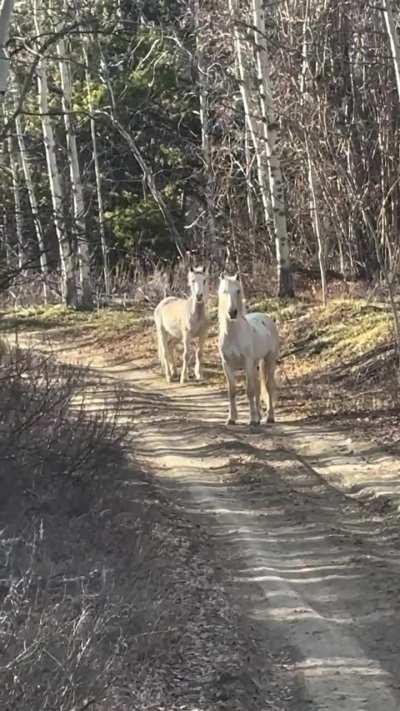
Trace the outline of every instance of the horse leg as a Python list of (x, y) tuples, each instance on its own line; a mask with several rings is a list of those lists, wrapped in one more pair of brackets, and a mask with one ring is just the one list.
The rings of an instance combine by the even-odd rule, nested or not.
[(198, 345), (196, 349), (195, 377), (198, 381), (202, 380), (203, 376), (202, 366), (204, 345), (206, 337), (206, 333), (202, 333), (199, 337)]
[(258, 423), (261, 419), (261, 390), (260, 385), (261, 371), (259, 371), (256, 364), (254, 371), (255, 394), (255, 404), (258, 415)]
[(274, 409), (274, 402), (276, 395), (276, 383), (275, 376), (276, 362), (276, 358), (270, 357), (265, 359), (266, 373), (266, 387), (268, 395), (268, 409), (267, 422), (271, 423), (275, 422)]
[(175, 352), (175, 342), (171, 341), (168, 345), (168, 356), (170, 367), (171, 379), (175, 379), (177, 375), (176, 363)]
[(171, 354), (171, 344), (166, 333), (164, 335), (164, 341), (163, 345), (164, 349), (164, 357), (166, 377), (167, 382), (170, 383), (172, 382), (174, 374), (174, 369), (173, 362)]
[(250, 416), (249, 425), (256, 425), (260, 424), (260, 415), (259, 410), (257, 406), (257, 398), (260, 399), (257, 395), (258, 386), (257, 385), (256, 368), (253, 362), (248, 362), (246, 365), (246, 385), (247, 395), (249, 403), (250, 412)]
[(268, 379), (267, 370), (267, 358), (262, 358), (259, 362), (260, 382), (261, 396), (262, 401), (267, 409), (269, 409), (269, 397), (267, 389), (267, 377)]
[(235, 425), (237, 418), (236, 395), (236, 388), (235, 375), (234, 370), (230, 368), (231, 367), (223, 360), (223, 368), (226, 378), (228, 386), (229, 404), (229, 413), (228, 418), (226, 424), (231, 425)]
[(190, 337), (188, 332), (184, 332), (183, 337), (183, 357), (181, 374), (180, 381), (183, 385), (188, 378), (188, 373), (190, 354), (190, 349), (189, 351), (190, 343)]
[(167, 348), (168, 350), (167, 341), (167, 337), (160, 323), (156, 323), (157, 338), (158, 346), (158, 351), (161, 368), (168, 383), (170, 381), (169, 368), (168, 364), (167, 355)]

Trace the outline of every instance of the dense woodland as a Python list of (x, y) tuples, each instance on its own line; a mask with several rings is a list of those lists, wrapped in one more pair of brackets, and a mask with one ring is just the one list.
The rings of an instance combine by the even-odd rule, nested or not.
[(58, 298), (73, 306), (90, 307), (96, 291), (109, 296), (123, 271), (133, 279), (156, 268), (170, 267), (189, 252), (200, 260), (208, 259), (217, 270), (232, 262), (249, 275), (262, 264), (276, 266), (278, 294), (294, 295), (294, 271), (306, 268), (320, 276), (324, 295), (327, 275), (353, 279), (383, 280), (393, 295), (399, 258), (400, 45), (398, 8), (394, 2), (367, 3), (360, 0), (283, 0), (265, 3), (260, 0), (202, 2), (197, 0), (142, 0), (111, 2), (104, 0), (3, 0), (0, 51), (10, 58), (7, 89), (2, 99), (0, 204), (1, 280), (3, 289), (18, 280), (40, 283), (44, 298)]

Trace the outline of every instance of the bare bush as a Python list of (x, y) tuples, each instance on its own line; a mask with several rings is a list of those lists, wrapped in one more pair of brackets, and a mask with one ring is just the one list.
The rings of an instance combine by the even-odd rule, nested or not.
[(76, 477), (83, 481), (97, 476), (97, 465), (107, 448), (117, 437), (116, 420), (103, 416), (90, 417), (83, 406), (71, 408), (72, 402), (83, 386), (83, 370), (58, 364), (49, 357), (39, 356), (33, 352), (16, 349), (10, 352), (2, 359), (0, 371), (0, 386), (2, 394), (0, 410), (0, 462), (3, 470), (2, 483), (4, 502), (11, 495), (20, 494), (21, 486), (30, 496), (37, 497), (39, 488), (42, 496), (45, 488), (48, 496), (51, 490), (59, 492), (64, 485), (70, 486)]
[(122, 433), (116, 423), (116, 417), (110, 418), (106, 413), (94, 416), (75, 404), (74, 400), (88, 377), (82, 370), (57, 364), (53, 360), (28, 351), (13, 350), (5, 353), (0, 365), (0, 495), (3, 529), (0, 535), (0, 708), (71, 708), (83, 688), (93, 688), (100, 669), (96, 670), (96, 636), (107, 622), (105, 583), (105, 575), (86, 561), (84, 567), (78, 559), (86, 557), (77, 540), (72, 551), (71, 531), (83, 529), (75, 522), (89, 512), (99, 494), (99, 487), (105, 492), (108, 467), (123, 460), (119, 445)]

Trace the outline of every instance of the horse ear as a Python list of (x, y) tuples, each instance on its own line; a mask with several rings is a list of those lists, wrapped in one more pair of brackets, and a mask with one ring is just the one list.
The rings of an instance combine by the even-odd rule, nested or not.
[(234, 274), (234, 279), (237, 281), (239, 281), (239, 274), (237, 271), (235, 275)]
[(219, 277), (221, 281), (225, 278), (225, 276), (224, 272), (221, 272), (220, 275), (220, 277)]

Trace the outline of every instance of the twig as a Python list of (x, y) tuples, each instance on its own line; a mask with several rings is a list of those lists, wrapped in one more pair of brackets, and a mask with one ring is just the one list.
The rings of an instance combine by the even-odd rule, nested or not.
[(85, 699), (82, 705), (78, 706), (76, 705), (69, 710), (71, 711), (85, 711), (90, 705), (94, 704), (96, 700), (95, 697), (92, 697), (88, 699)]

